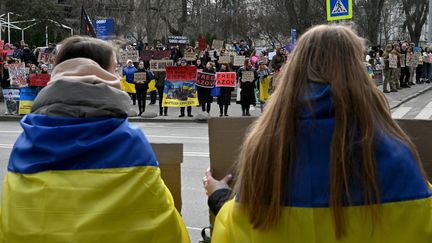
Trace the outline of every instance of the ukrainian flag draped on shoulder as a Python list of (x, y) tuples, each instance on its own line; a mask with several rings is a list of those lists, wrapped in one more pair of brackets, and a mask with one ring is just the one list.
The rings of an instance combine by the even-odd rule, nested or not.
[(1, 234), (4, 242), (11, 243), (108, 242), (189, 242), (187, 232), (180, 216), (175, 208), (171, 194), (162, 181), (157, 160), (150, 145), (139, 128), (130, 126), (126, 118), (69, 118), (30, 114), (24, 117), (20, 124), (24, 130), (14, 145), (3, 187), (1, 219)]
[[(353, 183), (351, 190), (352, 198), (352, 203), (344, 208), (346, 218), (347, 234), (338, 241), (335, 237), (330, 206), (330, 149), (335, 123), (333, 106), (331, 96), (331, 89), (330, 85), (311, 83), (306, 97), (312, 102), (312, 110), (298, 116), (299, 130), (297, 154), (289, 195), (285, 201), (280, 223), (277, 227), (269, 231), (258, 231), (253, 229), (246, 215), (239, 208), (239, 204), (234, 200), (227, 202), (217, 216), (212, 237), (212, 242), (219, 243), (243, 243), (250, 242), (259, 243), (288, 242), (327, 243), (339, 242), (344, 243), (428, 243), (432, 242), (432, 194), (430, 184), (424, 179), (412, 154), (406, 145), (384, 133), (377, 131), (375, 154), (381, 202), (381, 222), (372, 223), (371, 218), (365, 213), (365, 209), (358, 184)], [(357, 166), (362, 166), (358, 160)]]

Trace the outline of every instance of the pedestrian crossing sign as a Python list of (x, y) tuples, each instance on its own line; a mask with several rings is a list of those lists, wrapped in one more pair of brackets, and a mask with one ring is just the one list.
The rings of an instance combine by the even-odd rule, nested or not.
[(347, 19), (351, 19), (352, 17), (352, 0), (326, 0), (327, 16), (327, 20), (330, 21)]

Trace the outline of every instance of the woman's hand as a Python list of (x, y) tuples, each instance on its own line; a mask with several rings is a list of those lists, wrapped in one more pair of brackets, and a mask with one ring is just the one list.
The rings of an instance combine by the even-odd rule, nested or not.
[(206, 191), (207, 196), (210, 196), (213, 192), (217, 190), (227, 188), (225, 189), (230, 189), (228, 182), (231, 180), (232, 176), (231, 174), (226, 175), (223, 179), (219, 181), (213, 178), (212, 175), (210, 168), (208, 168), (202, 180), (203, 182), (204, 187)]

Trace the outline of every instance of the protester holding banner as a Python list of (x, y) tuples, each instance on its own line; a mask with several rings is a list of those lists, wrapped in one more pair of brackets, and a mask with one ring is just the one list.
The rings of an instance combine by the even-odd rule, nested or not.
[(403, 43), (401, 46), (400, 53), (400, 65), (401, 69), (400, 78), (400, 87), (405, 88), (409, 88), (411, 87), (409, 82), (410, 72), (409, 68), (407, 64), (407, 53), (409, 52), (407, 43)]
[(415, 58), (414, 49), (416, 44), (412, 43), (407, 46), (407, 58), (406, 60), (410, 75), (408, 81), (409, 79), (408, 84), (411, 85), (415, 85), (415, 81), (414, 83), (415, 77), (415, 73), (417, 65), (417, 61)]
[(255, 82), (257, 78), (257, 74), (254, 68), (251, 66), (250, 59), (246, 58), (243, 65), (237, 72), (237, 79), (240, 85), (241, 90), (240, 93), (240, 102), (242, 109), (242, 116), (250, 116), (250, 105), (256, 106), (255, 86), (256, 88)]
[[(215, 86), (210, 87), (206, 87), (200, 86), (197, 85), (198, 99), (200, 104), (202, 108), (202, 112), (207, 112), (208, 115), (210, 115), (211, 105), (212, 101), (213, 103), (213, 98), (210, 93), (211, 93), (211, 89)], [(215, 71), (214, 63), (210, 62), (208, 62), (202, 72), (203, 74), (204, 72), (205, 76), (209, 76), (213, 77), (213, 83), (214, 81), (215, 75), (213, 74), (217, 73)]]
[(270, 67), (273, 73), (274, 72), (279, 72), (279, 71), (283, 65), (284, 65), (286, 61), (286, 56), (285, 58), (284, 52), (282, 48), (277, 48), (276, 51), (276, 55), (272, 58), (271, 62)]
[(148, 86), (148, 82), (154, 77), (150, 77), (149, 73), (147, 73), (146, 69), (145, 71), (144, 62), (140, 61), (137, 70), (134, 74), (134, 81), (136, 90), (136, 94), (138, 105), (139, 111), (138, 116), (141, 116), (142, 113), (145, 112), (146, 105), (146, 101)]
[[(389, 59), (391, 51), (392, 53), (393, 47), (391, 44), (387, 44), (385, 51), (383, 55), (384, 63), (383, 73), (384, 75), (383, 88), (383, 92), (386, 93), (394, 92), (398, 92), (395, 82), (392, 79), (392, 75), (394, 76), (393, 72), (395, 72), (395, 70), (394, 68), (390, 68), (389, 63)], [(390, 90), (389, 92), (388, 86), (390, 86)]]
[[(303, 34), (298, 43), (291, 60), (281, 72), (284, 85), (278, 86), (263, 115), (255, 122), (243, 143), (236, 167), (235, 197), (224, 205), (217, 215), (211, 240), (218, 243), (239, 242), (271, 243), (276, 242), (339, 242), (352, 243), (356, 242), (429, 243), (432, 238), (431, 222), (432, 186), (428, 181), (415, 145), (392, 118), (385, 96), (371, 82), (363, 63), (363, 39), (356, 35), (349, 27), (321, 25), (315, 27)], [(202, 180), (211, 198), (215, 189), (227, 190), (226, 183), (229, 177), (217, 185), (207, 174)], [(338, 73), (333, 69), (338, 66)]]
[(392, 69), (391, 72), (391, 79), (390, 83), (393, 82), (397, 90), (401, 89), (400, 79), (401, 67), (401, 61), (400, 46), (398, 43), (394, 43), (393, 46), (393, 50), (391, 51), (391, 55), (389, 61), (390, 68)]
[(432, 65), (430, 61), (429, 56), (431, 53), (431, 52), (430, 48), (426, 47), (424, 52), (423, 55), (423, 60), (424, 60), (422, 76), (423, 80), (425, 80), (426, 83), (430, 83), (431, 69)]
[(416, 82), (417, 84), (421, 84), (424, 82), (422, 78), (423, 76), (422, 71), (423, 73), (423, 67), (424, 63), (422, 54), (423, 52), (423, 51), (421, 47), (416, 47), (418, 48), (416, 52), (415, 53), (415, 57), (417, 61), (416, 74)]
[(261, 112), (263, 112), (264, 106), (270, 95), (271, 79), (272, 81), (271, 73), (270, 69), (267, 67), (264, 61), (259, 61), (258, 64), (257, 77), (258, 75), (258, 86), (259, 96), (260, 106)]
[(163, 102), (164, 90), (165, 80), (166, 74), (165, 76), (165, 71), (158, 71), (154, 73), (154, 77), (156, 81), (156, 86), (159, 98), (159, 115), (162, 116), (167, 116), (168, 107), (164, 107), (162, 106)]
[[(234, 88), (232, 87), (220, 87), (220, 94), (217, 98), (217, 102), (219, 106), (220, 113), (220, 117), (224, 116), (228, 117), (228, 107), (230, 106), (231, 102), (232, 95), (232, 91), (234, 91)], [(229, 69), (229, 64), (223, 63), (222, 62), (220, 71), (219, 72), (223, 73), (226, 72), (231, 72), (230, 67)]]
[[(137, 70), (133, 64), (132, 60), (128, 59), (130, 60), (127, 60), (127, 66), (123, 69), (123, 73), (122, 75), (126, 78), (126, 82), (133, 84), (134, 82), (134, 74)], [(136, 105), (136, 93), (134, 93), (128, 92), (133, 102), (133, 105)]]
[[(188, 107), (180, 107), (180, 113), (179, 117), (185, 117), (185, 111), (187, 108), (187, 116), (189, 117), (193, 117), (192, 112), (192, 107), (190, 106), (186, 106)], [(180, 60), (180, 66), (187, 66), (187, 60), (183, 58), (183, 59)]]
[(127, 94), (120, 90), (120, 83), (116, 74), (116, 54), (111, 45), (104, 41), (92, 38), (75, 36), (65, 40), (56, 58), (52, 78), (47, 87), (43, 89), (34, 102), (31, 114), (26, 115), (21, 122), (24, 131), (16, 142), (10, 156), (8, 168), (3, 188), (0, 220), (0, 237), (3, 242), (142, 242), (148, 241), (170, 243), (174, 242), (189, 243), (188, 233), (181, 217), (175, 208), (172, 195), (161, 179), (159, 164), (150, 144), (140, 129), (129, 124), (127, 118), (130, 108), (130, 100)]

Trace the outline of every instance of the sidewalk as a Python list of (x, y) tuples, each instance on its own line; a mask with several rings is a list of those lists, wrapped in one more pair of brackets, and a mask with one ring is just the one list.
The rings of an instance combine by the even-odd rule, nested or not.
[[(178, 108), (168, 108), (168, 116), (159, 116), (159, 109), (158, 104), (154, 105), (148, 105), (150, 101), (147, 99), (146, 112), (140, 117), (129, 117), (130, 122), (207, 122), (208, 117), (207, 114), (202, 112), (200, 107), (193, 107), (192, 112), (194, 116), (193, 118), (185, 117), (179, 119), (180, 109)], [(410, 88), (405, 88), (398, 91), (400, 92), (385, 94), (389, 103), (391, 109), (395, 109), (402, 104), (432, 89), (432, 84), (418, 84), (420, 85), (415, 85)], [(0, 101), (0, 121), (19, 121), (23, 116), (18, 116), (4, 115), (6, 110), (5, 103)], [(241, 106), (233, 101), (229, 107), (228, 114), (231, 117), (241, 117), (242, 113), (241, 110)], [(212, 104), (210, 113), (211, 117), (219, 117), (219, 106), (215, 100)], [(259, 103), (255, 108), (251, 108), (251, 116), (258, 117), (261, 113)], [(138, 112), (138, 106), (132, 106), (135, 111)], [(378, 86), (381, 91), (383, 86)]]

